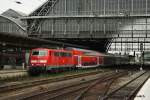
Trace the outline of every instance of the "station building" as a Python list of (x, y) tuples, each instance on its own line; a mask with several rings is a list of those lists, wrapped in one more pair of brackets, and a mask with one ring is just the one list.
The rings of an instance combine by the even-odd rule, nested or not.
[(25, 36), (41, 38), (45, 39), (71, 43), (81, 45), (87, 46), (92, 49), (104, 52), (111, 51), (123, 51), (128, 52), (132, 51), (149, 50), (149, 45), (150, 21), (149, 17), (150, 11), (150, 0), (49, 0), (43, 4), (29, 15), (27, 16), (19, 12), (14, 11), (11, 9), (1, 15), (0, 32), (6, 32), (11, 34), (15, 34)]

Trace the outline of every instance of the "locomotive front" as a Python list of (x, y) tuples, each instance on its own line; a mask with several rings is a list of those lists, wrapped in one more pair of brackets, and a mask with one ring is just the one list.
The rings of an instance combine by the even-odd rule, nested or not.
[(48, 61), (48, 52), (49, 54), (48, 49), (33, 49), (30, 54), (30, 63), (29, 61), (30, 65), (28, 69), (29, 73), (31, 74), (32, 73), (33, 74), (37, 74), (45, 71), (46, 69), (46, 68)]

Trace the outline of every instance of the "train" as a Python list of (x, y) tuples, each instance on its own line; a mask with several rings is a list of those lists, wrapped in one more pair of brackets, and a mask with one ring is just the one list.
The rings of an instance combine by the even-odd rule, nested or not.
[(40, 48), (36, 48), (31, 50), (29, 60), (28, 73), (31, 75), (37, 75), (44, 72), (57, 72), (67, 70), (77, 69), (82, 68), (91, 68), (103, 66), (110, 66), (121, 65), (125, 65), (129, 63), (129, 57), (125, 56), (118, 55), (118, 56), (111, 54), (106, 54), (95, 51), (83, 49), (68, 47), (69, 48), (62, 49), (58, 49)]

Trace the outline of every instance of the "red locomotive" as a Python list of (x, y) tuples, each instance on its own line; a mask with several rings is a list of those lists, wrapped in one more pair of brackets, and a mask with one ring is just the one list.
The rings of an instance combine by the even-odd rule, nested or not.
[(91, 67), (95, 67), (99, 65), (98, 56), (93, 55), (89, 54), (91, 55), (87, 55), (93, 51), (88, 51), (81, 49), (70, 48), (68, 49), (58, 49), (60, 50), (55, 49), (39, 48), (35, 48), (37, 49), (33, 49), (30, 54), (30, 60), (29, 73), (32, 74), (36, 74), (47, 71), (53, 71), (55, 72), (64, 70), (68, 69), (83, 68)]

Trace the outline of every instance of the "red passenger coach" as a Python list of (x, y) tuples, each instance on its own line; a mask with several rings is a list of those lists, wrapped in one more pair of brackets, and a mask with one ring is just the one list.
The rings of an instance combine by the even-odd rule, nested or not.
[(42, 72), (45, 71), (43, 72), (48, 71), (58, 71), (58, 69), (61, 70), (62, 68), (62, 70), (70, 68), (74, 68), (75, 64), (74, 66), (74, 60), (72, 54), (72, 52), (71, 51), (61, 50), (53, 49), (39, 48), (35, 48), (37, 49), (33, 49), (30, 54), (30, 62), (29, 73), (36, 74), (37, 72), (37, 74)]
[(83, 68), (92, 67), (96, 67), (98, 64), (98, 58), (95, 56), (82, 56), (81, 59), (81, 65)]
[(90, 68), (99, 66), (99, 56), (96, 54), (99, 54), (94, 51), (90, 50), (83, 49), (73, 48), (68, 47), (70, 48), (66, 48), (66, 50), (68, 50), (72, 51), (74, 58), (74, 60), (76, 67), (81, 68)]

